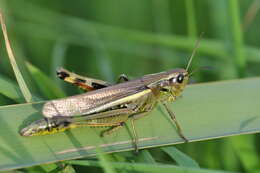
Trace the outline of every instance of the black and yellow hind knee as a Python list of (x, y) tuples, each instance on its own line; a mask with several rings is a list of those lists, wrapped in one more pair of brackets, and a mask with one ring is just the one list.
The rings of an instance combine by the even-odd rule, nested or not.
[(66, 82), (70, 83), (77, 86), (82, 89), (86, 91), (89, 91), (103, 88), (109, 86), (110, 84), (104, 81), (91, 78), (82, 76), (79, 75), (62, 68), (60, 68), (56, 70), (56, 72), (58, 77)]

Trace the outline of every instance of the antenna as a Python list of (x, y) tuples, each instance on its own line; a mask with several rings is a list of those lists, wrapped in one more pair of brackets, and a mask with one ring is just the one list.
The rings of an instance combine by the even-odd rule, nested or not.
[(187, 65), (186, 70), (187, 72), (188, 70), (195, 55), (196, 51), (199, 46), (200, 41), (204, 33), (205, 32), (202, 32), (196, 42), (195, 47), (193, 50), (192, 54)]

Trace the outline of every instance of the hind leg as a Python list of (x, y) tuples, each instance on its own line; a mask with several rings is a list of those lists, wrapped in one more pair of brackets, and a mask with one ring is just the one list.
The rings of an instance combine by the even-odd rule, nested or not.
[(87, 77), (81, 76), (79, 75), (62, 68), (58, 68), (56, 72), (58, 77), (64, 81), (72, 84), (79, 87), (80, 88), (86, 91), (89, 91), (99, 89), (106, 87), (110, 85), (108, 82), (100, 80)]
[(120, 129), (124, 126), (125, 123), (123, 122), (119, 124), (119, 125), (111, 127), (110, 129), (106, 130), (101, 133), (101, 137), (107, 136)]

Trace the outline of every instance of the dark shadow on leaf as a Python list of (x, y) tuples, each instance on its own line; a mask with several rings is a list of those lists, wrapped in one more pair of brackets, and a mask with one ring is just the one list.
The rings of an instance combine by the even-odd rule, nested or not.
[(259, 116), (255, 116), (253, 117), (252, 117), (248, 119), (243, 121), (240, 125), (240, 126), (239, 130), (241, 131), (249, 125), (251, 124), (249, 123), (251, 123), (257, 119), (259, 118)]
[[(65, 131), (65, 133), (70, 140), (71, 142), (74, 146), (76, 148), (82, 148), (83, 147), (77, 138), (72, 134), (70, 130), (66, 130), (68, 131)], [(81, 150), (79, 149), (78, 152), (79, 154), (83, 156), (88, 154), (89, 153), (85, 150)]]

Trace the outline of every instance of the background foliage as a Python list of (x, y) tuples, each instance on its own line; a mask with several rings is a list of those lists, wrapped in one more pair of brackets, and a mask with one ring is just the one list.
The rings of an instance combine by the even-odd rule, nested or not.
[[(132, 77), (136, 77), (177, 67), (185, 67), (197, 39), (201, 32), (205, 33), (196, 57), (192, 66), (193, 69), (203, 66), (210, 66), (214, 70), (200, 71), (194, 75), (193, 82), (203, 82), (241, 78), (257, 76), (260, 74), (260, 37), (259, 30), (260, 26), (259, 13), (260, 2), (256, 0), (225, 0), (211, 1), (199, 0), (195, 1), (189, 0), (130, 0), (90, 1), (79, 0), (75, 2), (64, 0), (48, 1), (40, 0), (36, 1), (28, 0), (0, 0), (0, 9), (4, 12), (11, 42), (24, 78), (32, 93), (37, 93), (34, 101), (41, 99), (51, 99), (68, 95), (79, 93), (80, 91), (57, 80), (55, 76), (55, 68), (64, 67), (80, 74), (114, 82), (119, 74), (124, 73)], [(256, 146), (259, 142), (258, 135), (249, 135), (180, 145), (176, 147), (198, 162), (201, 167), (206, 168), (237, 171), (255, 172), (254, 166), (259, 160), (259, 151)], [(8, 86), (15, 83), (15, 78), (5, 53), (3, 40), (1, 35), (0, 68), (1, 79)], [(145, 159), (141, 159), (140, 163), (148, 159), (148, 163), (159, 161), (169, 164), (173, 162), (168, 155), (159, 154), (161, 149), (153, 149), (142, 153)], [(0, 104), (5, 105), (25, 102), (13, 92), (1, 91)], [(63, 171), (99, 171), (93, 164), (89, 167), (68, 165)], [(56, 164), (31, 168), (22, 171), (42, 171), (59, 170)], [(113, 155), (108, 157), (120, 158), (124, 156)], [(114, 172), (105, 166), (105, 172)], [(15, 91), (19, 88), (10, 88)], [(123, 153), (128, 156), (132, 153)], [(106, 161), (101, 162), (106, 166)], [(44, 72), (48, 78), (40, 72)]]

